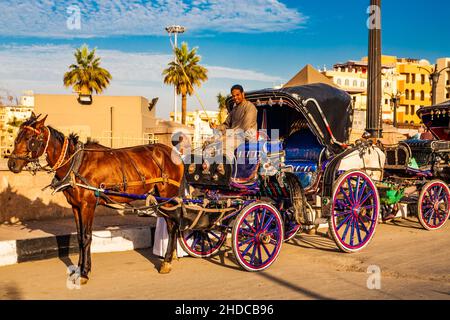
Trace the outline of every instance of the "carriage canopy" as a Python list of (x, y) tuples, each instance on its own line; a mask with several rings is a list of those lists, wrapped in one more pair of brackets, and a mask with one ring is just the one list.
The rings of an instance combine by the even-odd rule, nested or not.
[(423, 123), (437, 139), (450, 141), (450, 135), (450, 100), (445, 102), (431, 106), (423, 107), (417, 110), (417, 115), (421, 118)]
[[(246, 93), (246, 99), (254, 103), (258, 110), (258, 129), (266, 129), (270, 132), (273, 129), (278, 129), (280, 138), (285, 139), (299, 130), (310, 129), (320, 143), (335, 152), (339, 152), (342, 148), (335, 141), (342, 143), (346, 143), (349, 137), (353, 113), (351, 102), (351, 97), (346, 92), (329, 85), (328, 84), (314, 84), (278, 89), (266, 89), (255, 91), (250, 91)], [(235, 104), (230, 97), (227, 101), (227, 107), (230, 112)], [(318, 106), (310, 99), (314, 99), (318, 104)]]

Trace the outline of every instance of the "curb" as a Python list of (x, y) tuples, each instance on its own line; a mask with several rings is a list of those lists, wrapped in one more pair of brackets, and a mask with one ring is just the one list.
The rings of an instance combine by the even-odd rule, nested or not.
[[(78, 242), (76, 232), (71, 234), (16, 240), (0, 241), (0, 266), (5, 266), (30, 261), (34, 261), (59, 257), (66, 257), (79, 252)], [(149, 248), (153, 246), (153, 242), (155, 230), (155, 226), (138, 226), (140, 227), (124, 228), (115, 227), (104, 230), (94, 231), (91, 249), (91, 253), (117, 252)]]

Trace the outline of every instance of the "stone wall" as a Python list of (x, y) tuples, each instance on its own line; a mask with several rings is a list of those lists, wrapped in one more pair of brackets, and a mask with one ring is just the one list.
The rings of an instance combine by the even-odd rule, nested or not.
[[(62, 193), (60, 192), (52, 196), (50, 187), (44, 191), (40, 190), (51, 182), (53, 175), (43, 172), (39, 172), (34, 176), (27, 172), (15, 174), (5, 169), (6, 162), (2, 158), (0, 161), (0, 223), (8, 222), (15, 223), (19, 221), (23, 221), (69, 217), (73, 216), (72, 210)], [(96, 211), (96, 215), (105, 215), (118, 214), (114, 210), (99, 206)]]

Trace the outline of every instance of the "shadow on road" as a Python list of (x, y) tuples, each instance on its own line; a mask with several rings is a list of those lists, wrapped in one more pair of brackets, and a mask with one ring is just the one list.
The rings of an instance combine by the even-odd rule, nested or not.
[(416, 218), (397, 218), (399, 219), (392, 220), (386, 223), (386, 225), (390, 225), (407, 228), (416, 229), (420, 229), (424, 230), (423, 228), (418, 221), (418, 219)]
[(308, 249), (316, 249), (329, 252), (339, 252), (338, 248), (333, 240), (325, 236), (321, 235), (309, 235), (300, 233), (292, 239), (287, 242), (287, 244), (296, 245), (296, 246)]
[(21, 290), (13, 283), (9, 283), (4, 286), (0, 284), (0, 300), (21, 300), (22, 298)]
[(163, 261), (163, 259), (156, 256), (152, 253), (152, 248), (147, 248), (149, 249), (135, 249), (134, 251), (138, 253), (145, 258), (151, 263), (153, 264), (155, 270), (159, 271), (161, 265)]
[(283, 279), (270, 274), (270, 273), (264, 271), (262, 272), (257, 273), (258, 275), (269, 280), (285, 287), (292, 290), (305, 295), (313, 299), (326, 300), (332, 300), (332, 298), (327, 297), (312, 291), (291, 283)]

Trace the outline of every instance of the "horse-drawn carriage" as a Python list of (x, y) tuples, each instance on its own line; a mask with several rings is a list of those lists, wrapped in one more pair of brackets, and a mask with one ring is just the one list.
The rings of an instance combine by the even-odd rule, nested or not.
[[(439, 229), (448, 218), (450, 192), (448, 186), (450, 142), (446, 141), (405, 141), (393, 147), (375, 144), (364, 136), (352, 145), (348, 145), (353, 113), (350, 96), (342, 90), (323, 84), (314, 84), (290, 88), (261, 90), (247, 93), (246, 98), (257, 106), (258, 138), (248, 140), (237, 147), (231, 160), (218, 141), (181, 157), (168, 146), (157, 144), (118, 149), (111, 149), (94, 142), (81, 143), (75, 135), (65, 136), (54, 128), (45, 125), (45, 120), (34, 115), (22, 125), (15, 142), (15, 148), (8, 162), (10, 170), (17, 173), (30, 163), (32, 171), (41, 169), (39, 159), (45, 156), (50, 171), (56, 173), (51, 185), (55, 192), (62, 191), (73, 208), (79, 240), (81, 277), (87, 281), (91, 266), (90, 251), (94, 211), (97, 205), (126, 204), (134, 200), (146, 200), (146, 206), (128, 208), (142, 215), (163, 216), (168, 225), (169, 245), (159, 272), (169, 273), (178, 235), (184, 248), (193, 257), (208, 257), (218, 252), (230, 233), (232, 250), (238, 263), (249, 272), (267, 269), (276, 259), (284, 242), (290, 239), (301, 229), (328, 223), (331, 236), (343, 252), (354, 252), (365, 248), (373, 237), (382, 210), (394, 212), (400, 201), (416, 203), (422, 225), (428, 229)], [(420, 193), (407, 194), (406, 189), (411, 186)], [(227, 102), (228, 110), (234, 106), (230, 98)]]
[[(316, 84), (283, 89), (248, 92), (245, 97), (257, 107), (259, 136), (257, 140), (243, 143), (236, 150), (234, 159), (227, 159), (220, 145), (212, 144), (184, 159), (185, 163), (185, 175), (191, 188), (190, 196), (197, 204), (185, 206), (185, 216), (191, 215), (189, 226), (182, 227), (182, 246), (193, 257), (208, 257), (217, 252), (225, 241), (227, 233), (231, 233), (232, 248), (237, 261), (245, 269), (251, 271), (263, 270), (271, 265), (278, 256), (283, 242), (293, 237), (302, 226), (314, 226), (328, 222), (331, 233), (339, 248), (347, 252), (358, 251), (365, 247), (373, 237), (379, 217), (380, 205), (378, 192), (374, 182), (382, 180), (385, 154), (368, 140), (358, 142), (355, 146), (347, 146), (352, 120), (352, 108), (350, 96), (341, 90), (322, 84)], [(230, 98), (226, 103), (229, 110), (234, 106)]]
[(417, 111), (418, 116), (422, 119), (423, 123), (433, 135), (434, 140), (409, 139), (401, 142), (397, 145), (384, 147), (387, 157), (385, 169), (385, 178), (379, 189), (382, 194), (382, 209), (385, 215), (395, 216), (401, 204), (407, 204), (409, 213), (416, 214), (422, 226), (428, 230), (441, 229), (449, 217), (450, 211), (449, 201), (450, 197), (450, 191), (448, 185), (450, 181), (450, 154), (449, 115), (450, 103), (447, 102), (439, 105), (424, 107)]

